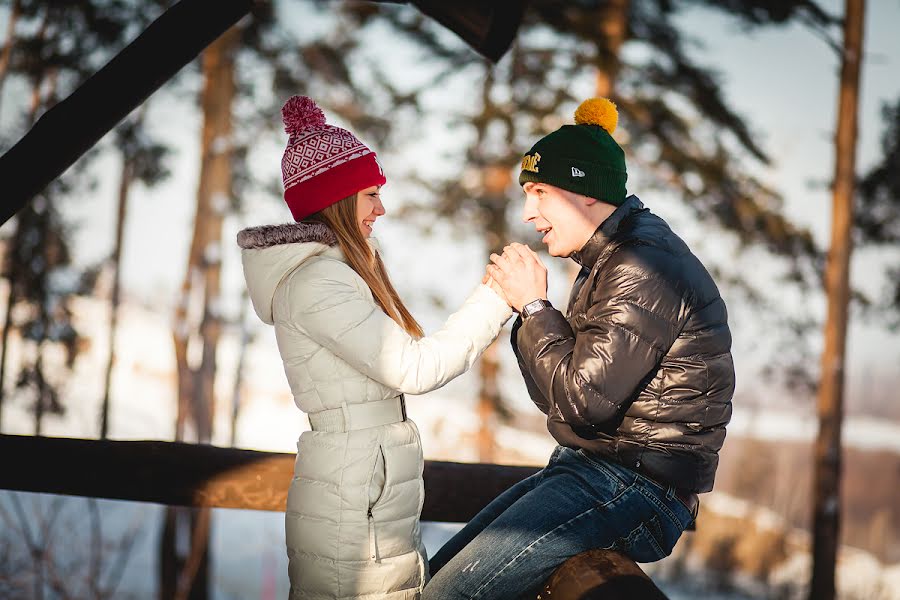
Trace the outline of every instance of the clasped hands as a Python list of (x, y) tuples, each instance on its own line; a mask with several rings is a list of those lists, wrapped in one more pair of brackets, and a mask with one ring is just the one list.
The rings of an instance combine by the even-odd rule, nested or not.
[(487, 267), (483, 282), (488, 285), (516, 311), (521, 312), (523, 306), (537, 299), (547, 299), (547, 270), (536, 253), (527, 246), (517, 243), (512, 243), (504, 248), (502, 255), (490, 254), (491, 263)]

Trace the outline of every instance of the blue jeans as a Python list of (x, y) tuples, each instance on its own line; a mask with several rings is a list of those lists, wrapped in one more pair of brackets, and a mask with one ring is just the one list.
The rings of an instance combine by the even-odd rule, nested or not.
[(440, 549), (430, 561), (432, 579), (424, 589), (422, 600), (511, 600), (534, 595), (557, 567), (570, 557), (587, 550), (601, 548), (618, 550), (639, 562), (652, 562), (669, 555), (680, 535), (693, 519), (689, 510), (675, 495), (675, 488), (664, 488), (655, 482), (624, 467), (570, 448), (557, 446), (545, 468), (513, 486), (495, 499)]

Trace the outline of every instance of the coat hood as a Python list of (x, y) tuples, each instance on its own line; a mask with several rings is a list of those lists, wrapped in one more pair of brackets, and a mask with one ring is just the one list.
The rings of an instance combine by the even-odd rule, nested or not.
[(241, 249), (243, 270), (249, 293), (254, 309), (261, 320), (271, 326), (274, 322), (272, 304), (276, 290), (285, 277), (312, 257), (327, 254), (344, 259), (334, 234), (326, 225), (319, 223), (292, 222), (276, 225), (268, 225), (252, 227), (241, 230), (237, 236), (237, 243)]

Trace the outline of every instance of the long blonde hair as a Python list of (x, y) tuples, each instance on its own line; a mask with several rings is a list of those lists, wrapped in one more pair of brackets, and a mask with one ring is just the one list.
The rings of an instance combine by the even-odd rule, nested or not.
[(357, 220), (357, 195), (353, 194), (304, 219), (308, 221), (317, 221), (325, 224), (334, 232), (339, 246), (346, 257), (350, 266), (365, 282), (371, 291), (377, 303), (384, 312), (412, 336), (418, 339), (423, 337), (424, 333), (421, 327), (404, 305), (392, 284), (379, 254), (372, 249), (361, 232)]

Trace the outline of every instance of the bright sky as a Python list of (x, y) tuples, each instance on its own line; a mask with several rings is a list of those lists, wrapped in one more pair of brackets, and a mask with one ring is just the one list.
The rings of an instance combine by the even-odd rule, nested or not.
[[(693, 51), (705, 62), (720, 69), (725, 95), (737, 111), (748, 118), (775, 164), (769, 169), (758, 168), (764, 179), (785, 194), (787, 214), (810, 227), (823, 247), (829, 238), (830, 195), (826, 189), (810, 187), (810, 182), (827, 182), (833, 169), (832, 132), (834, 128), (839, 66), (837, 58), (817, 37), (797, 26), (751, 34), (740, 31), (732, 21), (705, 9), (683, 14), (682, 22), (704, 46)], [(199, 117), (159, 93), (151, 104), (148, 118), (156, 135), (172, 143), (177, 152), (170, 164), (174, 177), (154, 190), (135, 189), (130, 202), (123, 275), (126, 292), (168, 312), (181, 282), (191, 230), (198, 162)], [(417, 240), (417, 233), (388, 217), (375, 231), (384, 246), (387, 263), (401, 292), (428, 329), (436, 327), (478, 281), (486, 258), (480, 245), (472, 240), (451, 240), (450, 228), (438, 226), (434, 236)], [(881, 103), (900, 97), (900, 39), (895, 30), (900, 21), (900, 3), (881, 0), (868, 3), (862, 101), (860, 115), (859, 172), (865, 171), (878, 154)], [(66, 214), (83, 225), (76, 234), (75, 252), (79, 262), (94, 262), (110, 251), (113, 238), (118, 164), (108, 155), (97, 164), (101, 179), (97, 194), (66, 206)], [(281, 202), (254, 202), (252, 215), (242, 219), (230, 218), (226, 224), (223, 279), (225, 308), (236, 308), (243, 284), (239, 258), (233, 239), (238, 229), (250, 225), (287, 221), (291, 218)], [(851, 381), (873, 368), (892, 373), (900, 352), (900, 339), (875, 328), (856, 325), (852, 328), (849, 348)], [(655, 211), (668, 218), (703, 257), (703, 253), (733, 252), (727, 240), (700, 232), (680, 208), (633, 190)], [(255, 166), (277, 175), (284, 140), (262, 140), (255, 150)], [(415, 158), (434, 164), (440, 158), (427, 147), (448, 137), (438, 132), (421, 136)], [(861, 286), (877, 272), (870, 266), (878, 258), (858, 253), (854, 262), (854, 280)], [(473, 90), (464, 86), (447, 86), (436, 92), (446, 104), (471, 102)], [(15, 95), (23, 91), (8, 84), (3, 97), (1, 125), (8, 128)], [(736, 338), (758, 335), (752, 323), (736, 322), (737, 311), (731, 319)], [(385, 203), (402, 202), (403, 185), (388, 185)], [(379, 149), (390, 179), (392, 162), (407, 159)], [(751, 355), (750, 343), (738, 368), (770, 359)], [(562, 298), (567, 294), (560, 276), (552, 284), (551, 297)], [(385, 39), (371, 43), (373, 58), (396, 41)], [(447, 308), (435, 310), (427, 298), (432, 294), (444, 298)], [(398, 64), (413, 64), (414, 58), (395, 53)], [(838, 2), (824, 3), (835, 11), (842, 10)], [(451, 283), (438, 273), (454, 273)], [(197, 81), (185, 83), (186, 89), (196, 89)], [(823, 303), (813, 303), (821, 311)]]

